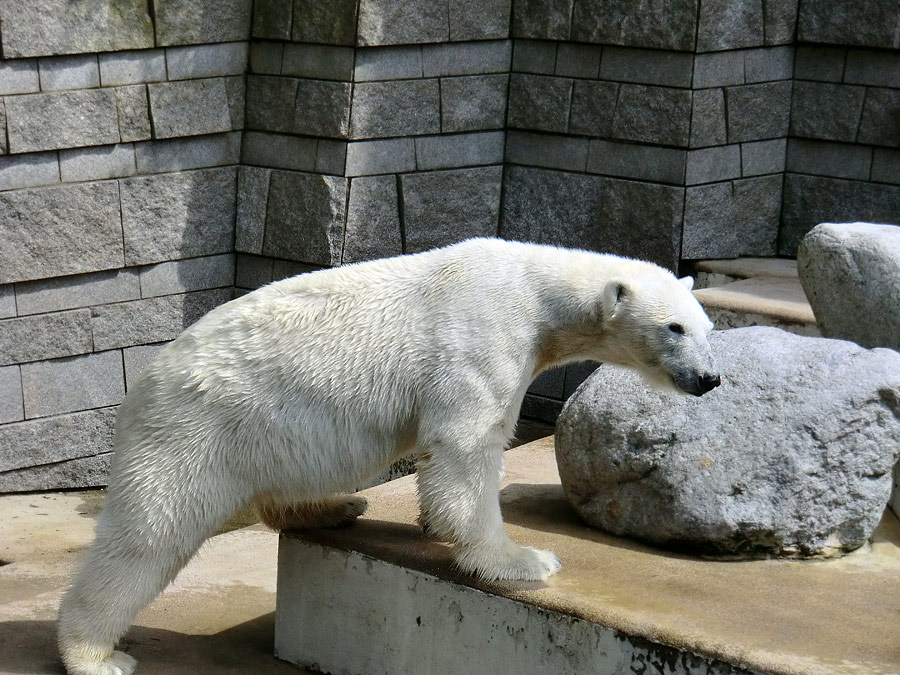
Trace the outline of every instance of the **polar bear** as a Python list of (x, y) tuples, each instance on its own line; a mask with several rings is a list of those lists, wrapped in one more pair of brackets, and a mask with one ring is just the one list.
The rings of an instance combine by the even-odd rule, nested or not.
[(403, 456), (416, 456), (422, 522), (431, 535), (451, 542), (459, 569), (486, 579), (542, 580), (561, 567), (553, 553), (516, 545), (504, 531), (498, 496), (504, 449), (512, 437), (525, 391), (536, 375), (553, 366), (589, 359), (636, 367), (653, 381), (699, 396), (720, 383), (706, 337), (713, 327), (686, 283), (656, 265), (608, 255), (493, 239), (474, 239), (433, 251), (320, 271), (276, 282), (216, 308), (178, 337), (146, 368), (120, 407), (107, 501), (96, 527), (96, 538), (60, 608), (58, 628), (61, 657), (70, 675), (129, 674), (137, 662), (113, 647), (139, 611), (159, 594), (211, 534), (239, 507), (254, 502), (264, 522), (277, 530), (348, 523), (365, 511), (364, 499), (345, 494)]

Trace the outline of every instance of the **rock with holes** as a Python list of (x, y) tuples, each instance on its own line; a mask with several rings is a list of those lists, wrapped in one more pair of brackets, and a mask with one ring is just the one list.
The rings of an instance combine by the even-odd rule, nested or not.
[(587, 523), (618, 535), (701, 552), (749, 557), (772, 555), (796, 557), (841, 555), (864, 544), (880, 520), (892, 490), (891, 470), (900, 453), (900, 353), (887, 349), (867, 350), (851, 342), (798, 336), (774, 328), (750, 327), (712, 333), (710, 343), (721, 370), (722, 385), (702, 398), (651, 389), (634, 372), (602, 365), (572, 396), (557, 423), (556, 452), (562, 484), (573, 506)]

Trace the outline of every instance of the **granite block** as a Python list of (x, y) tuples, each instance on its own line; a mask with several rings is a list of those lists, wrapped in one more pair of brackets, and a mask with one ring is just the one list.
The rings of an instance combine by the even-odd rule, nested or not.
[(512, 50), (512, 42), (508, 40), (423, 45), (422, 49), (423, 73), (425, 77), (484, 74), (491, 73), (504, 73), (510, 70)]
[(579, 0), (575, 4), (572, 20), (572, 41), (686, 51), (694, 51), (698, 8), (699, 0)]
[[(335, 138), (346, 138), (350, 125), (351, 97), (351, 83), (305, 79), (299, 79), (298, 83), (297, 96), (293, 119), (293, 131), (296, 133)], [(357, 106), (354, 91), (354, 113)]]
[(726, 89), (726, 99), (729, 143), (769, 139), (787, 136), (791, 117), (791, 98), (792, 82), (788, 80), (769, 83), (730, 87)]
[(283, 135), (249, 131), (244, 134), (243, 145), (241, 155), (241, 164), (305, 171), (311, 171), (315, 169), (317, 146), (317, 139), (308, 137)]
[(24, 60), (0, 61), (0, 95), (7, 95), (39, 92), (40, 88), (38, 64), (36, 59), (22, 59)]
[(225, 167), (120, 179), (121, 191), (122, 225), (124, 232), (125, 257), (127, 265), (145, 264), (176, 259), (230, 252), (233, 248), (234, 219), (236, 194), (236, 167)]
[(343, 264), (399, 255), (403, 252), (403, 240), (400, 222), (397, 185), (397, 177), (390, 175), (353, 178), (350, 182), (350, 188), (347, 215), (347, 221), (341, 261)]
[(856, 142), (882, 146), (900, 147), (900, 89), (870, 87), (867, 91)]
[(28, 492), (65, 489), (80, 489), (101, 487), (107, 484), (110, 464), (111, 452), (101, 452), (100, 454), (66, 461), (29, 467), (24, 469), (0, 473), (0, 492), (5, 493)]
[(247, 102), (245, 124), (247, 129), (254, 129), (290, 133), (294, 128), (295, 106), (297, 102), (298, 80), (294, 78), (248, 75), (247, 80)]
[(33, 189), (0, 192), (0, 239), (5, 243), (0, 249), (0, 284), (114, 268), (123, 266), (122, 231), (119, 210), (119, 190), (115, 181), (102, 181)]
[(91, 309), (91, 327), (94, 337), (94, 348), (101, 351), (172, 340), (195, 321), (214, 308), (232, 298), (231, 289), (214, 289), (183, 294), (166, 296), (98, 306)]
[(0, 322), (0, 366), (29, 362), (88, 353), (93, 350), (90, 316), (89, 309), (44, 314), (19, 318), (5, 319)]
[(565, 383), (563, 397), (565, 400), (572, 395), (575, 391), (596, 369), (599, 364), (592, 362), (581, 362), (566, 366), (565, 371)]
[(558, 47), (554, 73), (558, 76), (596, 79), (600, 71), (601, 57), (601, 47), (596, 45), (590, 45), (562, 42)]
[(843, 78), (845, 63), (847, 56), (847, 49), (828, 46), (798, 45), (796, 49), (794, 72), (794, 77), (799, 80), (808, 80), (832, 82), (841, 82)]
[(687, 158), (685, 176), (685, 185), (694, 185), (737, 178), (741, 177), (741, 149), (739, 144), (733, 144), (687, 151)]
[(785, 168), (787, 139), (782, 138), (770, 140), (745, 143), (741, 144), (742, 176), (746, 177), (766, 174), (783, 172)]
[(293, 0), (254, 0), (251, 31), (252, 37), (276, 40), (291, 40), (292, 8)]
[[(236, 257), (236, 265), (235, 284), (237, 288), (254, 290), (273, 281), (273, 259), (261, 256), (238, 253)], [(127, 351), (126, 353), (126, 378), (127, 374)]]
[(265, 238), (262, 254), (268, 256), (327, 266), (340, 264), (346, 212), (348, 180), (344, 178), (314, 174), (276, 170), (272, 172), (268, 201)]
[(442, 79), (440, 85), (441, 107), (441, 131), (446, 132), (469, 131), (487, 129), (501, 129), (505, 126), (509, 75), (483, 75), (446, 78)]
[(607, 137), (611, 135), (616, 103), (620, 85), (614, 83), (593, 81), (575, 80), (571, 100), (571, 111), (569, 119), (569, 132), (591, 136)]
[(17, 312), (16, 306), (15, 287), (13, 284), (4, 284), (0, 286), (0, 318), (8, 318), (15, 317)]
[(357, 41), (360, 46), (431, 43), (446, 42), (449, 38), (449, 3), (444, 2), (430, 3), (411, 3), (406, 0), (360, 0), (357, 30)]
[(16, 153), (115, 143), (120, 141), (115, 92), (105, 89), (86, 89), (47, 93), (10, 96), (5, 99), (9, 145), (9, 151)]
[(636, 144), (626, 144), (594, 139), (590, 143), (590, 151), (587, 164), (587, 172), (605, 175), (682, 185), (685, 178), (686, 151), (679, 149)]
[[(342, 45), (354, 45), (357, 40), (357, 10), (358, 0), (333, 0), (329, 2), (318, 0), (293, 0), (293, 16), (304, 18), (293, 21), (291, 39), (296, 42), (303, 42)], [(361, 39), (359, 43), (361, 47), (364, 43)]]
[(26, 2), (4, 2), (2, 11), (3, 35), (2, 45), (3, 57), (7, 59), (62, 54), (78, 54), (150, 48), (154, 46), (153, 25), (146, 0), (123, 2), (115, 0), (98, 0), (91, 3), (89, 11), (84, 5), (66, 0), (30, 0)]
[(128, 143), (114, 145), (66, 150), (59, 151), (59, 165), (61, 181), (68, 182), (98, 180), (128, 176), (136, 174), (135, 153), (133, 144)]
[(495, 166), (401, 175), (400, 179), (405, 239), (405, 253), (419, 252), (477, 236), (496, 236), (498, 224), (502, 175), (502, 166)]
[(22, 386), (26, 418), (30, 419), (115, 405), (120, 403), (125, 393), (122, 354), (116, 350), (24, 364), (21, 367)]
[(689, 144), (692, 95), (690, 90), (641, 85), (623, 84), (620, 88), (614, 116), (611, 136), (617, 139), (685, 147)]
[(779, 255), (796, 256), (797, 246), (807, 232), (820, 223), (827, 222), (849, 222), (894, 223), (900, 210), (900, 186), (842, 179), (789, 173), (785, 177), (785, 190), (782, 215), (782, 224), (779, 239)]
[(284, 49), (284, 43), (278, 42), (254, 42), (250, 44), (249, 59), (249, 73), (255, 74), (272, 75), (280, 75)]
[(15, 453), (3, 453), (0, 458), (0, 490), (7, 492), (19, 490), (59, 488), (59, 484), (33, 486), (11, 480), (8, 472), (43, 465), (111, 450), (113, 443), (115, 416), (115, 408), (95, 410), (0, 426), (0, 447), (17, 449)]
[(354, 67), (354, 49), (349, 47), (309, 44), (285, 44), (284, 49), (281, 74), (285, 75), (330, 80), (349, 81), (353, 79)]
[(611, 46), (604, 49), (599, 75), (601, 79), (634, 83), (662, 85), (678, 87), (691, 87), (692, 81), (693, 56), (687, 53), (617, 47)]
[(98, 59), (96, 54), (53, 57), (39, 58), (40, 87), (42, 91), (48, 91), (91, 88), (100, 86)]
[(569, 136), (512, 131), (508, 131), (505, 158), (507, 162), (513, 163), (574, 171), (586, 171), (588, 159), (588, 139)]
[(774, 47), (748, 50), (744, 52), (744, 70), (746, 84), (789, 79), (793, 78), (794, 48), (791, 46)]
[(24, 420), (24, 410), (20, 370), (18, 364), (4, 367), (0, 367), (0, 424), (6, 424), (12, 422)]
[[(4, 100), (0, 97), (0, 129), (5, 130), (7, 126), (6, 111)], [(8, 145), (8, 137), (5, 132), (0, 135), (0, 155), (7, 154), (9, 150)]]
[(702, 54), (697, 54), (694, 59), (693, 70), (693, 88), (698, 89), (744, 84), (744, 52), (738, 51), (727, 51)]
[(794, 85), (791, 106), (791, 117), (790, 132), (792, 136), (849, 142), (855, 141), (866, 92), (864, 87), (816, 82), (796, 81)]
[(279, 280), (322, 269), (324, 268), (317, 265), (313, 265), (291, 261), (277, 260), (273, 260), (273, 280)]
[(782, 175), (767, 176), (686, 188), (682, 250), (682, 257), (688, 259), (719, 258), (730, 258), (744, 256), (771, 256), (775, 254), (778, 234), (782, 186)]
[(848, 144), (791, 138), (788, 143), (787, 149), (786, 168), (790, 172), (860, 180), (869, 180), (873, 157), (872, 148), (854, 144)]
[(766, 0), (763, 4), (765, 45), (773, 45), (792, 44), (796, 39), (797, 20), (799, 0)]
[(516, 39), (514, 43), (511, 70), (515, 72), (519, 72), (550, 75), (554, 75), (557, 51), (557, 43), (548, 41)]
[(389, 139), (348, 143), (346, 158), (346, 176), (354, 176), (393, 173), (415, 170), (416, 164), (414, 139), (409, 138)]
[(558, 367), (543, 372), (532, 382), (528, 389), (529, 393), (549, 398), (562, 399), (563, 395), (565, 375), (565, 367)]
[(99, 61), (100, 81), (103, 86), (117, 86), (162, 81), (166, 80), (166, 63), (165, 52), (162, 48), (153, 50), (104, 53), (99, 54)]
[(152, 344), (129, 347), (122, 350), (124, 369), (126, 391), (132, 388), (136, 383), (139, 376), (146, 366), (152, 363), (166, 345), (167, 343)]
[(19, 283), (16, 286), (16, 298), (19, 315), (27, 315), (81, 308), (96, 305), (137, 299), (141, 297), (141, 288), (137, 271), (132, 269), (119, 269), (65, 277), (59, 277)]
[(235, 240), (235, 251), (258, 254), (262, 252), (271, 170), (249, 166), (240, 166), (238, 174), (238, 187)]
[(150, 138), (152, 133), (149, 112), (149, 105), (146, 84), (116, 87), (115, 92), (119, 131), (119, 135), (122, 141), (128, 142), (146, 140)]
[(417, 167), (419, 170), (448, 169), (460, 167), (502, 164), (504, 152), (504, 133), (500, 131), (489, 132), (417, 137), (415, 141)]
[(708, 146), (723, 145), (727, 142), (727, 130), (725, 100), (724, 90), (720, 88), (695, 90), (693, 94), (691, 120), (691, 131), (690, 146), (694, 148)]
[(513, 0), (449, 0), (449, 41), (504, 39), (510, 37), (510, 18)]
[(351, 136), (356, 139), (410, 135), (433, 134), (440, 132), (440, 87), (437, 79), (361, 83), (354, 86), (353, 103), (350, 124)]
[(60, 171), (56, 153), (36, 153), (11, 156), (0, 157), (0, 190), (9, 190), (50, 185), (60, 181)]
[(231, 119), (228, 97), (223, 78), (209, 78), (152, 84), (148, 85), (150, 108), (153, 123), (154, 137), (159, 138), (167, 138), (224, 132), (238, 126), (238, 121)]
[(217, 288), (234, 286), (235, 272), (234, 253), (160, 263), (140, 268), (140, 279), (141, 297), (145, 298)]
[(347, 151), (347, 143), (343, 141), (337, 141), (321, 138), (318, 139), (315, 166), (315, 171), (317, 172), (340, 176), (344, 175), (346, 163)]
[(358, 82), (385, 80), (419, 78), (423, 77), (422, 51), (420, 46), (399, 46), (395, 47), (382, 47), (358, 48), (355, 54), (356, 58), (353, 79)]
[(609, 250), (601, 234), (601, 221), (603, 184), (607, 179), (602, 177), (547, 169), (513, 165), (506, 168), (504, 199), (499, 231), (500, 236), (508, 239), (600, 251)]
[(871, 174), (871, 180), (886, 183), (900, 184), (900, 151), (880, 148), (874, 148), (873, 159)]
[(852, 49), (847, 51), (845, 69), (843, 79), (844, 83), (885, 87), (900, 88), (900, 51), (860, 50)]
[(570, 36), (573, 8), (576, 0), (516, 0), (512, 15), (512, 36), (516, 38), (526, 38), (550, 40), (568, 40)]
[(154, 0), (154, 14), (157, 46), (192, 45), (249, 40), (252, 4), (252, 0)]
[(507, 121), (509, 127), (563, 133), (567, 132), (570, 104), (572, 99), (573, 79), (538, 75), (514, 73), (510, 75), (509, 96), (509, 105)]
[(234, 75), (242, 75), (246, 72), (248, 60), (248, 42), (226, 42), (217, 44), (176, 47), (170, 47), (165, 50), (168, 76), (169, 81), (196, 78), (207, 78)]
[(862, 5), (857, 0), (830, 0), (826, 2), (804, 2), (800, 4), (798, 24), (798, 40), (804, 42), (833, 44), (900, 49), (900, 11), (895, 0), (869, 0)]
[(240, 132), (223, 133), (195, 137), (179, 138), (135, 144), (135, 152), (137, 169), (139, 174), (150, 174), (229, 165), (240, 162), (241, 136)]
[(704, 52), (759, 46), (764, 44), (764, 33), (763, 0), (705, 0), (700, 3), (699, 22), (697, 33), (697, 51)]

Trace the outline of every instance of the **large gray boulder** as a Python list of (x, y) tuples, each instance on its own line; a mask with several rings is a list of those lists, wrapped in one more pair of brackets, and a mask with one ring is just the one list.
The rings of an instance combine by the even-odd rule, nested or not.
[(863, 223), (836, 224), (825, 223), (817, 226), (805, 236), (798, 249), (798, 270), (802, 284), (823, 335), (853, 341), (865, 347), (889, 347), (900, 351), (900, 226)]
[(750, 327), (712, 333), (710, 343), (721, 368), (722, 386), (699, 398), (649, 388), (635, 372), (603, 365), (570, 398), (557, 422), (556, 453), (562, 484), (572, 505), (587, 523), (615, 534), (665, 545), (727, 555), (836, 556), (864, 545), (881, 518), (891, 492), (891, 470), (900, 453), (900, 353), (886, 349), (866, 350), (850, 342), (797, 336), (774, 328)]

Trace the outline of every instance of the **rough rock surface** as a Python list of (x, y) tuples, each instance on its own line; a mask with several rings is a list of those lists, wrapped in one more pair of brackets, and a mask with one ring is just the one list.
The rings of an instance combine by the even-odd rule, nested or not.
[(822, 333), (827, 337), (850, 340), (866, 347), (888, 347), (900, 351), (900, 226), (863, 223), (832, 224), (824, 222), (810, 231), (803, 240), (798, 251), (798, 273)]
[(731, 555), (834, 556), (864, 545), (879, 521), (891, 492), (891, 470), (900, 453), (900, 353), (885, 349), (866, 350), (850, 342), (802, 337), (765, 326), (714, 332), (710, 341), (721, 370), (722, 386), (700, 398), (650, 389), (635, 372), (602, 365), (569, 400), (557, 424), (556, 451), (562, 484), (571, 503), (587, 523), (611, 532), (660, 544)]

